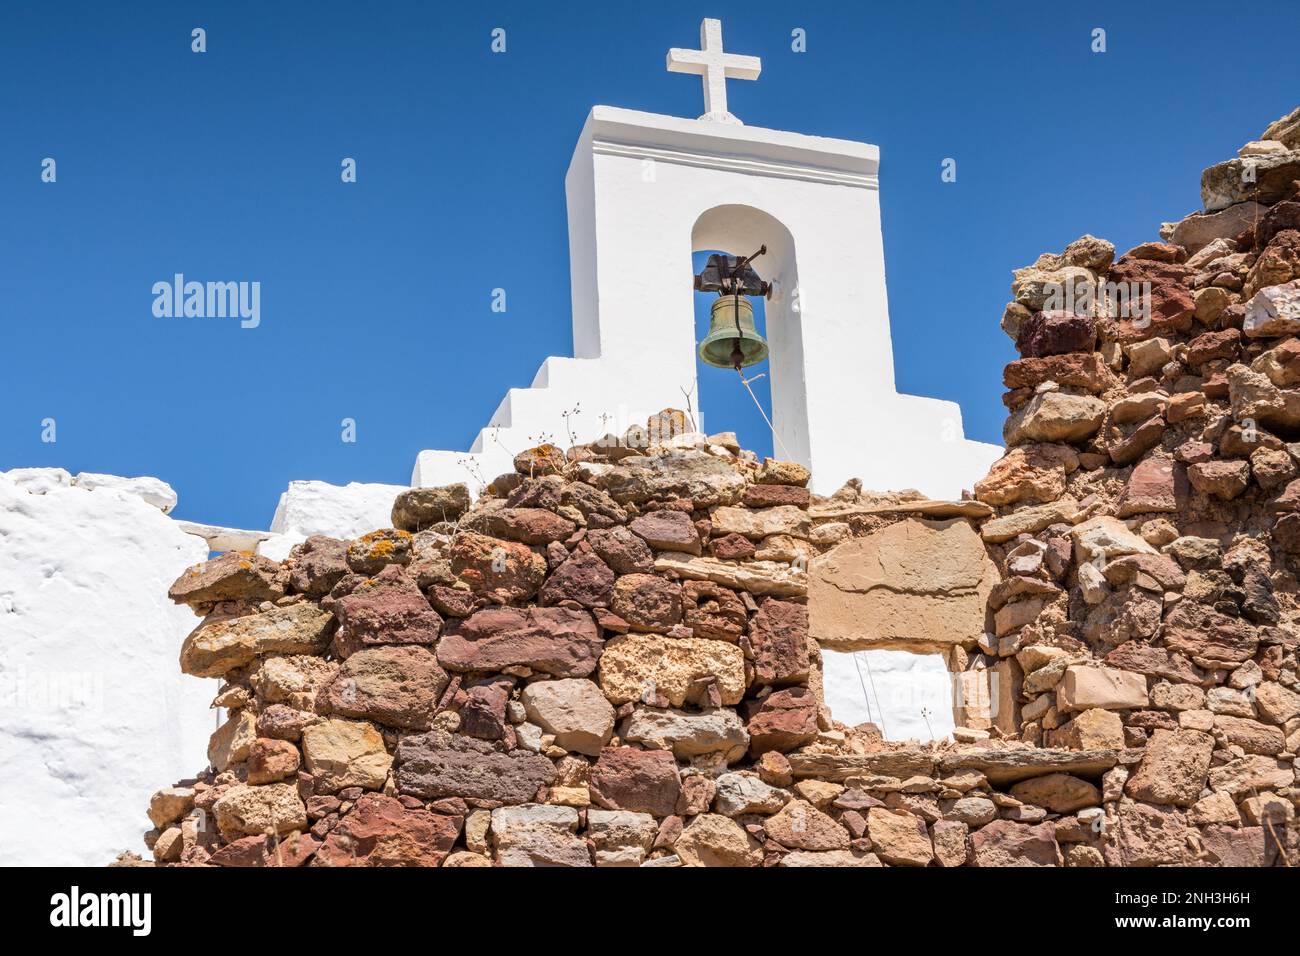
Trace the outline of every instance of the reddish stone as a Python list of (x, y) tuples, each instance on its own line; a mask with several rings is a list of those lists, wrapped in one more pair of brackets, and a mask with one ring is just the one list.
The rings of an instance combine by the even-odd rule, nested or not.
[(588, 784), (593, 802), (605, 809), (650, 813), (658, 817), (666, 817), (674, 814), (682, 789), (675, 759), (670, 751), (658, 750), (639, 750), (629, 747), (611, 747), (602, 750), (600, 756), (589, 772)]
[(747, 728), (751, 736), (751, 756), (755, 757), (772, 750), (787, 752), (813, 740), (818, 732), (817, 718), (818, 706), (816, 698), (808, 688), (798, 687), (773, 692), (749, 708), (750, 712)]
[(226, 867), (263, 867), (268, 865), (270, 860), (269, 839), (265, 834), (240, 838), (221, 847), (211, 854), (209, 862), (214, 865)]
[(586, 540), (598, 556), (618, 574), (646, 573), (654, 570), (653, 552), (645, 542), (621, 525), (614, 528), (589, 530)]
[(1178, 487), (1183, 470), (1170, 459), (1158, 458), (1147, 458), (1136, 465), (1118, 502), (1117, 515), (1121, 518), (1140, 513), (1173, 513), (1178, 511)]
[(568, 538), (576, 529), (575, 523), (549, 510), (538, 508), (517, 507), (471, 514), (468, 530), (481, 532), (491, 536), (530, 545), (543, 545)]
[(1058, 850), (1055, 838), (1055, 826), (1051, 823), (1044, 823), (1033, 826), (1008, 820), (996, 820), (973, 832), (970, 838), (975, 866), (984, 867), (1053, 867), (1058, 865)]
[(404, 794), (429, 799), (457, 797), (472, 801), (490, 801), (494, 806), (533, 802), (539, 789), (550, 785), (556, 777), (555, 765), (546, 757), (521, 749), (505, 751), (487, 742), (464, 735), (435, 730), (425, 734), (405, 736), (399, 741), (395, 756), (397, 788)]
[(630, 522), (629, 529), (656, 549), (700, 555), (702, 551), (700, 537), (689, 515), (683, 511), (659, 510), (637, 517)]
[(1096, 337), (1095, 320), (1090, 316), (1062, 311), (1041, 311), (1033, 314), (1021, 327), (1016, 344), (1018, 350), (1022, 356), (1032, 358), (1075, 352), (1089, 353), (1093, 351)]
[(412, 584), (410, 590), (388, 587), (360, 590), (341, 598), (335, 605), (335, 613), (340, 623), (335, 639), (335, 647), (340, 656), (347, 657), (367, 646), (394, 644), (436, 644), (444, 620), (431, 606), (426, 598)]
[(319, 848), (322, 843), (307, 833), (290, 834), (272, 848), (266, 865), (276, 867), (297, 867), (307, 864)]
[(744, 603), (735, 591), (707, 581), (686, 581), (682, 587), (682, 593), (686, 625), (693, 629), (694, 636), (727, 641), (735, 643), (745, 632), (748, 621), (748, 615)]
[(789, 505), (804, 508), (809, 506), (811, 494), (808, 488), (799, 486), (768, 484), (752, 484), (746, 486), (741, 503), (752, 508), (759, 508)]
[(1219, 360), (1235, 361), (1239, 355), (1242, 333), (1239, 329), (1231, 328), (1220, 331), (1207, 332), (1192, 340), (1188, 345), (1186, 362), (1192, 369), (1197, 369), (1209, 362)]
[(1047, 381), (1052, 381), (1063, 387), (1081, 388), (1095, 395), (1105, 391), (1115, 382), (1115, 377), (1106, 365), (1100, 354), (1093, 352), (1076, 352), (1060, 355), (1020, 359), (1005, 366), (1003, 374), (1004, 386), (1016, 393), (1023, 393), (1026, 400), (1038, 386)]
[(1107, 451), (1115, 464), (1122, 466), (1132, 463), (1160, 442), (1165, 429), (1165, 423), (1161, 415), (1157, 414), (1143, 422), (1125, 435), (1119, 428), (1112, 427), (1110, 439), (1107, 443)]
[(714, 557), (723, 560), (745, 561), (753, 557), (756, 552), (756, 546), (747, 538), (737, 533), (730, 533), (722, 537), (711, 540), (710, 549)]
[(1282, 551), (1292, 554), (1300, 554), (1300, 513), (1292, 512), (1279, 517), (1272, 530), (1272, 537), (1274, 541)]
[(473, 612), (476, 601), (474, 594), (467, 590), (441, 585), (433, 585), (428, 592), (428, 598), (433, 607), (442, 614), (449, 617), (466, 617)]
[(491, 594), (506, 602), (526, 599), (534, 595), (543, 583), (547, 570), (545, 559), (526, 545), (518, 542), (507, 542), (472, 532), (459, 533), (451, 549), (451, 571), (475, 592)]
[(1124, 254), (1121, 259), (1143, 259), (1169, 263), (1177, 263), (1185, 260), (1187, 251), (1182, 246), (1171, 243), (1151, 241), (1139, 244)]
[(445, 668), (455, 671), (498, 671), (506, 667), (521, 665), (558, 677), (585, 677), (595, 669), (603, 644), (590, 613), (570, 608), (553, 607), (525, 609), (492, 608), (479, 611), (464, 620), (449, 623), (437, 649), (438, 660)]
[(1258, 646), (1258, 639), (1253, 628), (1239, 618), (1224, 615), (1205, 605), (1185, 599), (1178, 603), (1165, 621), (1162, 632), (1166, 646), (1172, 650), (1180, 651), (1190, 657), (1236, 665), (1251, 659)]
[(1205, 395), (1198, 391), (1178, 393), (1172, 396), (1166, 409), (1166, 418), (1171, 423), (1176, 424), (1203, 413), (1205, 404)]
[(1216, 372), (1204, 379), (1202, 385), (1202, 390), (1208, 399), (1215, 400), (1228, 399), (1230, 391), (1230, 387), (1226, 375), (1222, 372)]
[(430, 726), (436, 705), (449, 679), (430, 649), (418, 645), (374, 646), (347, 657), (334, 680), (323, 691), (324, 705), (329, 712), (343, 716), (372, 720), (385, 725), (409, 729), (424, 729)]
[(284, 740), (260, 737), (255, 739), (249, 750), (247, 769), (247, 783), (255, 785), (268, 784), (282, 780), (295, 774), (298, 770), (300, 759), (299, 751), (294, 744)]
[(322, 535), (312, 535), (293, 549), (290, 583), (293, 591), (319, 597), (326, 595), (349, 570), (346, 559), (347, 542)]
[(809, 671), (808, 629), (808, 611), (806, 606), (769, 597), (763, 600), (751, 624), (748, 640), (753, 660), (755, 679), (759, 684), (776, 685), (807, 682)]
[(439, 866), (454, 845), (462, 823), (461, 818), (405, 808), (397, 799), (376, 793), (365, 793), (329, 834), (317, 852), (315, 862), (320, 865), (339, 866)]
[(481, 739), (500, 740), (506, 735), (506, 707), (510, 696), (511, 682), (507, 680), (496, 680), (471, 687), (466, 692), (466, 699), (459, 711), (461, 719), (460, 732)]
[(647, 574), (629, 574), (616, 579), (611, 606), (612, 611), (638, 630), (664, 631), (682, 622), (682, 597), (680, 585), (661, 577)]
[(555, 570), (539, 593), (539, 602), (545, 605), (555, 605), (567, 600), (576, 602), (587, 608), (604, 607), (609, 606), (616, 574), (589, 547), (581, 546)]
[[(1190, 271), (1186, 266), (1149, 260), (1123, 257), (1112, 266), (1107, 281), (1141, 291), (1143, 282), (1151, 282), (1148, 315), (1132, 314), (1126, 317), (1105, 320), (1102, 324), (1102, 335), (1104, 339), (1128, 343), (1158, 336), (1167, 336), (1190, 329), (1194, 313), (1194, 302), (1187, 285), (1190, 280)], [(1132, 313), (1141, 300), (1131, 302), (1129, 308)]]
[(1250, 469), (1247, 461), (1231, 460), (1215, 460), (1190, 465), (1187, 470), (1190, 483), (1199, 492), (1226, 500), (1230, 500), (1237, 497), (1245, 491), (1250, 481)]
[(302, 731), (305, 727), (319, 719), (315, 714), (298, 710), (287, 705), (278, 703), (266, 706), (257, 716), (256, 730), (259, 737), (271, 738), (288, 741), (296, 741), (300, 739)]

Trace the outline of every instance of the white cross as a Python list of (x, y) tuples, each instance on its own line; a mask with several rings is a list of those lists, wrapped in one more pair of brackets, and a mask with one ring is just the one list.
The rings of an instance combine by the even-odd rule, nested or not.
[(706, 113), (699, 119), (743, 125), (740, 120), (727, 111), (726, 79), (757, 80), (761, 71), (761, 61), (759, 57), (723, 53), (721, 21), (716, 19), (703, 19), (700, 30), (701, 50), (670, 49), (667, 56), (667, 70), (673, 72), (702, 75)]

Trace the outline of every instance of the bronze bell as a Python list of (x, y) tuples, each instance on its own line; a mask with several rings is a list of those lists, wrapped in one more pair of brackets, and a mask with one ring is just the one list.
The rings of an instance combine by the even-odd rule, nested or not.
[(752, 305), (744, 296), (737, 294), (719, 296), (712, 305), (709, 333), (700, 344), (698, 354), (706, 364), (721, 368), (741, 368), (756, 365), (768, 357), (768, 344), (755, 328)]

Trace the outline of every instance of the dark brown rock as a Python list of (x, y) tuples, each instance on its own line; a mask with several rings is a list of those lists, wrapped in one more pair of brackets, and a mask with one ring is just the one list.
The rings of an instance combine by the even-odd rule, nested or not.
[(1022, 356), (1032, 358), (1075, 352), (1089, 353), (1093, 351), (1096, 337), (1095, 320), (1090, 316), (1061, 311), (1040, 312), (1033, 314), (1021, 327), (1016, 344), (1018, 350)]
[(682, 601), (681, 586), (674, 582), (651, 574), (630, 574), (617, 578), (610, 609), (637, 630), (654, 631), (665, 631), (682, 622)]
[(766, 484), (753, 484), (747, 486), (742, 497), (742, 505), (753, 508), (761, 508), (785, 505), (807, 508), (812, 495), (807, 487), (788, 485)]
[(349, 570), (346, 559), (347, 542), (323, 535), (312, 535), (293, 549), (290, 582), (293, 591), (319, 597), (326, 595)]
[(493, 671), (512, 666), (523, 666), (558, 677), (585, 677), (593, 672), (604, 646), (590, 613), (569, 608), (528, 608), (530, 609), (493, 608), (482, 610), (463, 620), (447, 623), (436, 653), (442, 666), (454, 671)]
[(435, 644), (444, 621), (418, 590), (402, 590), (395, 588), (361, 589), (340, 599), (335, 606), (335, 613), (340, 622), (334, 645), (342, 657), (346, 657), (367, 646), (395, 644)]
[(615, 574), (590, 548), (581, 547), (557, 568), (540, 591), (539, 602), (545, 605), (554, 605), (566, 601), (574, 601), (588, 608), (607, 607), (612, 597)]
[(686, 625), (692, 628), (694, 636), (726, 641), (734, 643), (745, 633), (748, 621), (748, 616), (744, 602), (735, 591), (707, 581), (687, 581), (681, 586)]
[(699, 535), (688, 513), (674, 510), (657, 510), (633, 519), (627, 527), (654, 549), (699, 555), (703, 552)]
[(556, 774), (555, 766), (545, 757), (522, 750), (501, 751), (484, 741), (463, 735), (432, 731), (426, 734), (406, 736), (399, 743), (395, 754), (397, 786), (400, 792), (427, 799), (458, 796), (466, 799), (495, 801), (502, 805), (532, 802), (540, 788), (552, 784)]
[(721, 560), (738, 561), (745, 561), (751, 559), (756, 552), (756, 546), (747, 538), (737, 533), (729, 533), (724, 536), (710, 540), (710, 550), (713, 556)]

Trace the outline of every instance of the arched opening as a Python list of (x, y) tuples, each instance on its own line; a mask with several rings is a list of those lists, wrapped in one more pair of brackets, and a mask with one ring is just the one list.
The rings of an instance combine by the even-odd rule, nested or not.
[[(748, 205), (727, 204), (710, 208), (697, 218), (692, 229), (691, 244), (694, 272), (699, 273), (710, 253), (717, 252), (745, 257), (766, 245), (767, 252), (752, 262), (753, 269), (774, 288), (769, 299), (751, 298), (757, 328), (769, 342), (768, 360), (744, 370), (756, 396), (773, 423), (770, 431), (734, 370), (713, 368), (697, 360), (699, 408), (706, 431), (735, 431), (742, 445), (761, 454), (808, 462), (807, 420), (795, 245), (790, 231), (774, 216)], [(708, 332), (710, 309), (716, 293), (695, 293), (696, 343)]]

